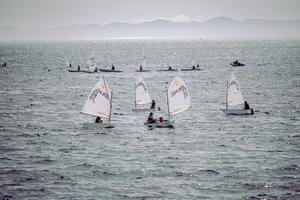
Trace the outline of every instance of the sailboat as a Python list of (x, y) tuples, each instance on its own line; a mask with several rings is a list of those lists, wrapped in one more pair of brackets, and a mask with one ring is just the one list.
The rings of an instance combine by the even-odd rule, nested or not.
[(168, 117), (168, 119), (164, 121), (161, 117), (156, 123), (151, 123), (145, 122), (145, 126), (146, 125), (150, 128), (174, 128), (174, 124), (175, 122), (173, 119), (171, 122), (171, 118), (172, 118), (178, 114), (181, 113), (189, 108), (191, 103), (190, 95), (186, 85), (182, 79), (178, 76), (176, 76), (169, 85), (166, 92), (167, 96)]
[(148, 104), (152, 102), (151, 96), (150, 96), (145, 82), (142, 76), (140, 75), (136, 75), (134, 83), (134, 98), (135, 108), (133, 109), (132, 110), (136, 112), (139, 111), (148, 111), (153, 110), (155, 109), (147, 108), (137, 108), (137, 104), (138, 105)]
[(139, 69), (135, 71), (138, 72), (149, 72), (150, 70), (143, 69), (144, 66), (145, 68), (146, 64), (146, 60), (145, 62), (146, 58), (146, 57), (144, 53), (143, 54), (143, 58)]
[(95, 59), (96, 58), (90, 58), (90, 60), (88, 62), (88, 67), (87, 65), (88, 70), (82, 70), (82, 72), (89, 73), (94, 73), (98, 71), (96, 66)]
[(107, 122), (101, 123), (94, 123), (94, 126), (101, 128), (114, 128), (114, 124), (110, 123), (111, 118), (112, 102), (112, 93), (106, 82), (104, 78), (101, 78), (96, 84), (93, 88), (88, 97), (80, 113), (83, 114), (90, 115), (95, 117), (99, 117), (98, 116), (107, 120)]
[(230, 76), (228, 81), (227, 81), (226, 100), (226, 109), (223, 109), (224, 113), (228, 115), (245, 115), (254, 114), (254, 110), (252, 108), (250, 109), (244, 109), (244, 106), (245, 102), (240, 89), (235, 75), (233, 72)]
[[(113, 64), (111, 66), (111, 69), (109, 69), (99, 68), (98, 70), (102, 72), (114, 72), (118, 73), (119, 72), (123, 72), (119, 70), (115, 70), (115, 68)], [(108, 59), (106, 54), (105, 56), (105, 61), (104, 66), (107, 66), (108, 68), (109, 64)]]
[(202, 69), (199, 68), (199, 64), (197, 64), (197, 68), (196, 69), (195, 62), (195, 57), (194, 48), (193, 51), (193, 57), (192, 64), (192, 68), (188, 68), (186, 67), (185, 69), (181, 69), (181, 71), (199, 71)]

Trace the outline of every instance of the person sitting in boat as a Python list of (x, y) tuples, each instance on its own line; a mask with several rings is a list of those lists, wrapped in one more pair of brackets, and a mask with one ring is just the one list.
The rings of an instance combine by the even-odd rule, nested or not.
[(103, 122), (99, 116), (97, 116), (95, 120), (95, 123), (102, 123)]
[(172, 70), (172, 67), (170, 66), (169, 65), (168, 70)]
[(194, 71), (196, 69), (194, 65), (193, 64), (192, 68)]
[(115, 71), (115, 66), (113, 64), (111, 70), (114, 71)]
[(150, 109), (155, 109), (156, 102), (153, 100), (152, 101)]
[(69, 67), (72, 67), (71, 63), (70, 62)]
[(147, 122), (148, 123), (156, 123), (156, 121), (153, 116), (153, 114), (151, 111), (148, 117)]
[(244, 103), (244, 110), (249, 110), (250, 108), (249, 104), (248, 104), (246, 100)]
[(239, 65), (241, 63), (237, 60), (233, 62), (234, 64)]
[(78, 65), (77, 71), (80, 71), (80, 66)]
[(200, 68), (199, 64), (197, 64), (197, 68)]
[(143, 71), (142, 65), (140, 65), (139, 71)]

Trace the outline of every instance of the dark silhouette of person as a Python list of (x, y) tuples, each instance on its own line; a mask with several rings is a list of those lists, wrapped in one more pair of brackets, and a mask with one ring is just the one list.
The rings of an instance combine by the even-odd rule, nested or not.
[(198, 63), (197, 66), (198, 69), (200, 67)]
[(156, 121), (153, 116), (153, 114), (151, 111), (150, 113), (147, 120), (148, 123), (156, 123)]
[(169, 65), (168, 70), (172, 70), (172, 67), (170, 66)]
[(138, 70), (143, 71), (142, 65), (140, 65), (140, 69)]
[(99, 116), (97, 116), (95, 120), (95, 123), (102, 123), (103, 122)]
[(195, 70), (195, 66), (193, 64), (192, 69)]
[(114, 71), (115, 71), (115, 66), (113, 64), (111, 70)]
[(153, 100), (152, 101), (150, 109), (155, 109), (156, 102)]
[(78, 65), (77, 71), (80, 71), (80, 66)]
[(248, 104), (246, 100), (244, 103), (244, 108), (245, 110), (249, 110), (250, 108), (249, 104)]

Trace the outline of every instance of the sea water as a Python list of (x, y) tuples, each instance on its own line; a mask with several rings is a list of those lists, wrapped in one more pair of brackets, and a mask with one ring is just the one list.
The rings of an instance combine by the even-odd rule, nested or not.
[[(300, 199), (300, 40), (249, 40), (244, 41), (164, 40), (112, 40), (107, 41), (33, 42), (0, 42), (0, 59), (7, 62), (7, 66), (0, 69), (0, 198), (15, 199), (278, 199)], [(166, 86), (177, 74), (186, 82), (191, 98), (191, 108), (175, 117), (175, 129), (156, 129), (150, 130), (143, 124), (149, 113), (135, 113), (131, 110), (134, 106), (133, 78), (142, 61), (151, 72), (142, 73), (151, 96), (163, 110), (163, 115), (167, 117), (166, 96)], [(83, 123), (93, 123), (95, 118), (80, 113), (88, 94), (102, 75), (113, 91), (112, 120), (116, 128), (107, 130), (83, 127)], [(225, 106), (226, 82), (231, 72), (235, 73), (245, 100), (257, 111), (254, 116), (227, 116), (221, 111)], [(95, 58), (97, 67), (110, 69), (112, 64), (123, 73), (71, 73), (67, 71), (66, 62), (71, 63), (75, 69), (79, 64), (83, 70), (91, 56)], [(194, 53), (195, 64), (199, 63), (201, 71), (178, 72), (160, 72), (154, 71), (169, 66), (179, 69), (191, 67)], [(244, 67), (232, 67), (228, 64), (236, 59), (247, 65)]]

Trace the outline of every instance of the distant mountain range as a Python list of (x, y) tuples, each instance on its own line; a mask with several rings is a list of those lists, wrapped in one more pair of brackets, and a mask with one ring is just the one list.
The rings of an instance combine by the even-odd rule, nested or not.
[(105, 25), (92, 24), (84, 25), (73, 25), (62, 27), (42, 30), (22, 31), (9, 27), (0, 27), (0, 40), (70, 40), (93, 39), (133, 38), (173, 39), (189, 39), (187, 38), (201, 39), (276, 39), (300, 38), (300, 20), (287, 20), (275, 21), (260, 19), (252, 19), (241, 21), (236, 20), (226, 17), (216, 17), (203, 22), (192, 21), (188, 22), (174, 22), (162, 19), (135, 24), (127, 23), (112, 23)]

